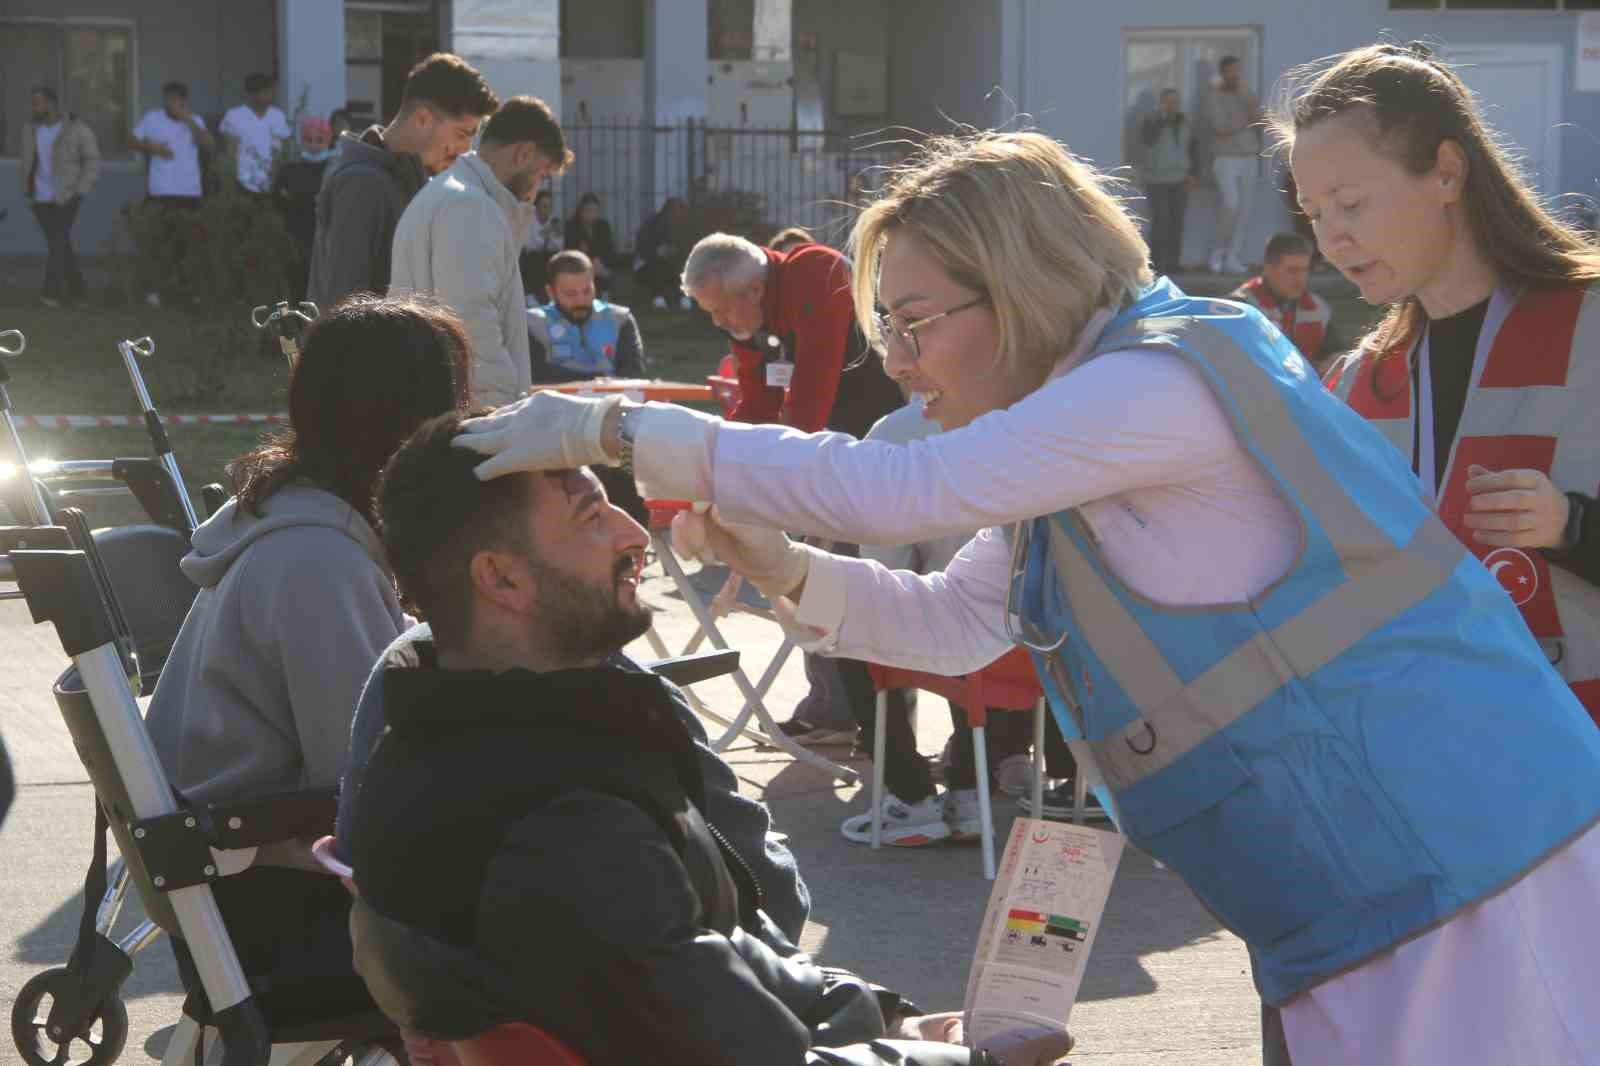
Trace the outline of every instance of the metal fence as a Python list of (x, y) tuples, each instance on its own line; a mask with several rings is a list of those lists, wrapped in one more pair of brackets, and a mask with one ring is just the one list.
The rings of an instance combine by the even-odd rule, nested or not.
[(806, 226), (822, 241), (840, 245), (848, 233), (852, 204), (858, 204), (864, 191), (878, 185), (883, 166), (901, 155), (897, 148), (855, 143), (820, 132), (788, 129), (723, 128), (692, 121), (680, 125), (566, 124), (564, 130), (576, 161), (555, 183), (556, 211), (570, 218), (583, 194), (593, 192), (601, 198), (603, 216), (609, 221), (619, 249), (630, 250), (639, 227), (671, 196), (681, 197), (704, 218), (729, 220), (726, 228), (773, 229), (794, 225)]

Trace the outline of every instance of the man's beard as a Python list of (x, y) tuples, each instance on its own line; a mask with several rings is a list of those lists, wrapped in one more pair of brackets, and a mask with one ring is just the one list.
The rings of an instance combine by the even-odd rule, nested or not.
[(644, 634), (650, 628), (652, 609), (636, 599), (634, 608), (624, 608), (619, 601), (621, 579), (635, 568), (633, 556), (623, 556), (614, 565), (611, 586), (603, 588), (549, 568), (538, 573), (544, 649), (565, 659), (583, 660), (601, 658), (621, 649), (628, 643)]
[(578, 307), (568, 308), (564, 307), (560, 308), (564, 317), (576, 324), (581, 325), (589, 320), (593, 313), (593, 304), (588, 304)]

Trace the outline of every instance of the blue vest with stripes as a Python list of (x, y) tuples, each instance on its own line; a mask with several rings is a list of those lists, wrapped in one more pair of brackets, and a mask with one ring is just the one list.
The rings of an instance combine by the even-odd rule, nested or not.
[(1033, 656), (1063, 734), (1087, 740), (1108, 783), (1102, 794), (1128, 838), (1179, 873), (1212, 913), (1250, 946), (1258, 989), (1274, 1005), (1405, 940), (1505, 887), (1600, 819), (1600, 734), (1542, 653), (1505, 591), (1433, 516), (1402, 456), (1369, 424), (1326, 391), (1295, 348), (1255, 310), (1236, 303), (1189, 297), (1163, 279), (1107, 326), (1090, 357), (1121, 348), (1153, 348), (1182, 357), (1208, 381), (1247, 450), (1301, 517), (1300, 553), (1289, 572), (1248, 602), (1208, 608), (1167, 608), (1132, 593), (1107, 567), (1084, 520), (1072, 509), (1026, 523), (1017, 615), (1028, 643), (1044, 647), (1066, 634), (1059, 652)]
[(535, 338), (546, 345), (548, 363), (564, 370), (589, 373), (595, 376), (614, 376), (616, 372), (616, 358), (621, 329), (628, 316), (628, 308), (598, 300), (593, 301), (593, 313), (581, 326), (564, 317), (554, 301), (537, 309), (543, 318), (536, 322)]

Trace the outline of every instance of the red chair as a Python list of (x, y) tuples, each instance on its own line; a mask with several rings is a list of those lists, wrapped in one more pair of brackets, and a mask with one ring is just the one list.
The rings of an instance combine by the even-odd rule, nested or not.
[[(972, 732), (981, 821), (982, 866), (985, 878), (995, 879), (994, 838), (986, 743), (985, 722), (987, 710), (1034, 711), (1032, 809), (1041, 810), (1044, 775), (1045, 698), (1027, 651), (1019, 646), (979, 671), (963, 676), (946, 676), (870, 663), (866, 664), (877, 693), (873, 748), (872, 802), (872, 848), (881, 848), (884, 771), (883, 753), (886, 737), (887, 692), (894, 689), (919, 689), (940, 695), (965, 709)], [(1081, 797), (1077, 819), (1081, 820)]]
[[(451, 1042), (437, 1041), (412, 1031), (401, 1031), (408, 1058), (413, 1066), (586, 1066), (586, 1062), (579, 1054), (553, 1035), (526, 1023), (508, 1023), (468, 1040)], [(312, 845), (312, 853), (317, 862), (341, 880), (352, 895), (360, 895), (353, 879), (353, 870), (335, 853), (335, 837), (325, 835)]]

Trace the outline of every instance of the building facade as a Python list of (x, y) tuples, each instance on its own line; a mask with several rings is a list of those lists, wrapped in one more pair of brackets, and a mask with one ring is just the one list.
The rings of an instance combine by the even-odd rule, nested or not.
[[(43, 243), (23, 204), (17, 157), (29, 86), (48, 82), (96, 129), (107, 161), (101, 186), (83, 209), (76, 242), (86, 255), (117, 251), (120, 207), (144, 193), (143, 161), (125, 147), (128, 133), (143, 112), (159, 106), (164, 81), (187, 81), (194, 109), (212, 122), (242, 98), (244, 77), (257, 69), (278, 75), (280, 106), (323, 114), (346, 105), (364, 122), (392, 117), (406, 70), (430, 50), (448, 48), (475, 62), (501, 94), (531, 93), (550, 101), (574, 133), (579, 162), (556, 190), (564, 212), (582, 191), (600, 191), (622, 242), (663, 197), (698, 189), (733, 189), (758, 171), (773, 221), (828, 222), (810, 204), (853, 197), (874, 165), (893, 160), (918, 133), (968, 125), (1031, 124), (1136, 180), (1142, 152), (1134, 131), (1161, 88), (1178, 87), (1191, 114), (1203, 109), (1223, 54), (1241, 58), (1247, 84), (1266, 100), (1284, 70), (1381, 37), (1428, 40), (1462, 68), (1544, 194), (1591, 193), (1600, 162), (1600, 94), (1580, 87), (1582, 8), (1596, 0), (1345, 0), (1335, 4), (1273, 0), (1122, 0), (1114, 5), (1055, 0), (144, 0), (6, 0), (0, 8), (0, 209), (0, 254), (39, 254)], [(1262, 183), (1248, 220), (1253, 248), (1288, 221), (1286, 203), (1274, 181)], [(1197, 263), (1208, 249), (1216, 196), (1203, 182), (1192, 198), (1184, 258)]]

